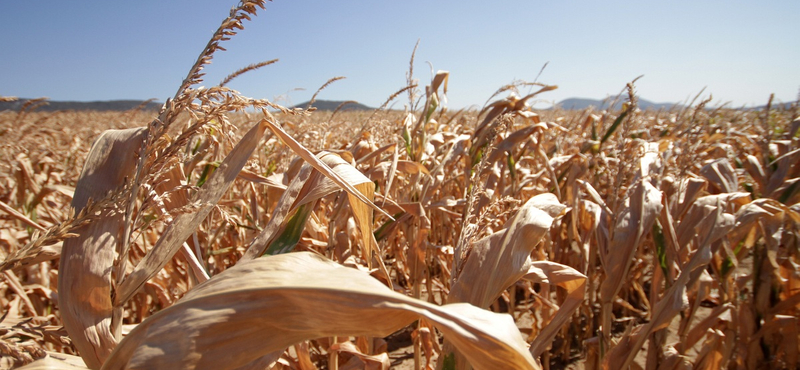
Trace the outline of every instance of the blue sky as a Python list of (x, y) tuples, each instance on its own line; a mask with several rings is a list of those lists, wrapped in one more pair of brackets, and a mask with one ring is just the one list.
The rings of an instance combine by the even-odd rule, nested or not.
[[(704, 95), (713, 94), (715, 103), (729, 102), (734, 106), (765, 104), (771, 92), (782, 102), (796, 101), (800, 87), (800, 0), (751, 1), (497, 1), (275, 0), (228, 43), (207, 68), (204, 86), (213, 86), (229, 73), (249, 64), (277, 58), (279, 62), (239, 77), (229, 85), (246, 96), (271, 99), (289, 105), (306, 101), (318, 87), (334, 76), (346, 76), (326, 89), (318, 99), (358, 101), (377, 108), (394, 92), (403, 87), (413, 46), (420, 39), (413, 72), (423, 85), (431, 79), (429, 61), (435, 70), (450, 70), (448, 106), (455, 108), (482, 104), (501, 86), (516, 80), (534, 81), (545, 63), (549, 63), (538, 81), (558, 85), (560, 89), (541, 95), (545, 101), (558, 101), (570, 97), (600, 98), (619, 93), (628, 81), (642, 74), (636, 88), (642, 98), (657, 102), (682, 102), (706, 88)], [(0, 95), (30, 98), (44, 96), (57, 100), (165, 99), (172, 96), (202, 48), (235, 2), (202, 0), (139, 1), (51, 1), (5, 0), (0, 3), (0, 32), (4, 35), (0, 55)], [(401, 108), (408, 100), (402, 96), (394, 107)]]

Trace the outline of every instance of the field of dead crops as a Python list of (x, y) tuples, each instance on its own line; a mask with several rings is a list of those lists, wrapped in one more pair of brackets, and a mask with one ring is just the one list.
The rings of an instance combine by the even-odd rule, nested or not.
[(622, 110), (536, 111), (527, 105), (556, 87), (520, 81), (488, 92), (483, 109), (453, 111), (444, 104), (449, 74), (443, 70), (428, 78), (407, 70), (408, 85), (386, 99), (407, 109), (361, 112), (288, 109), (266, 100), (250, 99), (225, 86), (230, 79), (269, 63), (245, 67), (217, 85), (202, 81), (202, 71), (217, 50), (263, 3), (243, 2), (222, 25), (161, 112), (35, 112), (36, 100), (17, 111), (0, 111), (0, 368), (51, 369), (529, 369), (721, 369), (798, 369), (800, 302), (800, 111), (796, 105), (754, 110), (710, 109), (702, 98), (672, 110), (640, 111), (633, 81), (624, 89)]

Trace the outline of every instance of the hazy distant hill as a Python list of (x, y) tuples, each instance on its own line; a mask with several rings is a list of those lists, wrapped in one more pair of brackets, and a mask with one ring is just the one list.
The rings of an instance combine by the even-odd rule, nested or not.
[[(73, 110), (115, 111), (124, 111), (134, 109), (142, 105), (145, 101), (133, 100), (112, 100), (110, 101), (76, 102), (74, 101), (46, 101), (47, 104), (37, 107), (35, 111), (50, 111)], [(18, 99), (20, 100), (9, 102), (0, 102), (0, 111), (7, 110), (17, 111), (30, 99)], [(145, 110), (159, 110), (163, 104), (158, 102), (148, 102), (144, 107)]]
[[(797, 102), (789, 102), (785, 103), (773, 103), (771, 106), (772, 109), (778, 109), (787, 110), (794, 109), (795, 104), (799, 103)], [(760, 110), (764, 110), (766, 109), (766, 105), (762, 105), (754, 108), (752, 109)]]
[[(333, 111), (345, 101), (316, 100), (313, 105), (317, 110), (324, 111)], [(340, 111), (349, 111), (360, 110), (364, 111), (373, 110), (375, 109), (365, 105), (358, 103), (349, 103), (342, 107)], [(309, 102), (307, 101), (300, 104), (295, 105), (296, 108), (300, 108), (305, 109)]]
[[(611, 99), (601, 100), (581, 98), (568, 98), (556, 104), (563, 109), (569, 109), (580, 110), (588, 108), (590, 106), (600, 109), (604, 109), (608, 108), (611, 101)], [(655, 110), (662, 109), (669, 109), (675, 107), (679, 107), (679, 104), (673, 103), (655, 103), (642, 99), (638, 99), (639, 109), (651, 109)], [(612, 110), (620, 110), (625, 99), (622, 99), (615, 104)]]

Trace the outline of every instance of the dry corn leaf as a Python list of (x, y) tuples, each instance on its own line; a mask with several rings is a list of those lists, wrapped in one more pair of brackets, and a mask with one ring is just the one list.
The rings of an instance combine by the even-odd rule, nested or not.
[(494, 121), (505, 113), (511, 113), (523, 111), (525, 109), (527, 100), (543, 92), (551, 91), (557, 89), (557, 86), (544, 86), (541, 89), (522, 98), (512, 94), (505, 99), (496, 101), (488, 105), (480, 112), (478, 116), (486, 114), (481, 122), (477, 127), (473, 136), (473, 147), (479, 149), (486, 145), (489, 134)]
[[(373, 229), (373, 213), (367, 204), (361, 202), (353, 194), (348, 194), (348, 199), (355, 219), (361, 234), (361, 244), (363, 255), (368, 267), (372, 269), (372, 263), (373, 257), (376, 258), (379, 264), (383, 264), (383, 260), (379, 253), (377, 244), (374, 240)], [(351, 166), (347, 165), (368, 181), (358, 184), (354, 184), (354, 187), (368, 199), (374, 201), (374, 184)], [(382, 269), (388, 278), (389, 275), (384, 266)]]
[(60, 258), (63, 246), (63, 242), (50, 245), (44, 245), (33, 243), (29, 244), (30, 248), (21, 249), (6, 258), (0, 265), (0, 271), (21, 266), (26, 266), (35, 264)]
[(297, 359), (297, 363), (299, 370), (318, 370), (311, 359), (309, 349), (308, 342), (304, 341), (293, 345)]
[(438, 70), (436, 73), (430, 86), (432, 91), (436, 92), (443, 83), (443, 94), (447, 94), (448, 85), (449, 73), (448, 71)]
[[(120, 337), (121, 312), (112, 306), (111, 275), (124, 215), (112, 209), (106, 209), (99, 219), (76, 230), (77, 237), (64, 240), (58, 275), (58, 302), (63, 324), (88, 367), (95, 369), (99, 367), (114, 348)], [(98, 200), (106, 196), (107, 192), (119, 191), (128, 179), (129, 174), (135, 171), (137, 162), (136, 155), (147, 132), (145, 129), (107, 130), (94, 143), (78, 180), (72, 206), (78, 214), (91, 200)]]
[(349, 354), (358, 359), (359, 363), (357, 364), (359, 369), (372, 370), (389, 370), (391, 363), (388, 354), (384, 353), (376, 355), (367, 355), (363, 353), (351, 342), (343, 342), (341, 343), (334, 343), (329, 349), (329, 351), (334, 351)]
[[(50, 355), (44, 358), (39, 359), (27, 365), (18, 368), (18, 370), (87, 370), (88, 368), (75, 363), (73, 360), (72, 362), (54, 358)], [(54, 354), (58, 357), (70, 355)]]
[[(446, 96), (449, 77), (449, 72), (440, 70), (436, 72), (436, 73), (430, 84), (425, 89), (427, 100), (416, 126), (414, 128), (414, 132), (418, 132), (421, 124), (426, 124), (431, 121), (431, 116), (439, 106), (441, 99), (438, 92), (439, 87), (443, 87), (442, 92), (443, 96)], [(419, 145), (420, 149), (423, 145)]]
[(331, 169), (325, 163), (315, 156), (306, 148), (287, 133), (277, 124), (269, 120), (263, 120), (262, 123), (266, 123), (270, 129), (294, 152), (317, 170), (330, 179), (344, 190), (372, 208), (382, 214), (391, 219), (392, 217), (372, 202), (340, 176)]
[(711, 182), (714, 186), (717, 192), (722, 193), (730, 193), (738, 191), (738, 180), (735, 171), (727, 158), (723, 158), (717, 160), (702, 167), (699, 173)]
[(24, 224), (40, 231), (45, 231), (46, 228), (37, 223), (33, 221), (4, 202), (0, 201), (0, 209)]
[(677, 212), (673, 213), (674, 219), (682, 219), (684, 214), (694, 203), (697, 198), (706, 187), (708, 182), (702, 179), (690, 178), (680, 183), (682, 191), (679, 196), (678, 203), (679, 204)]
[(722, 345), (725, 334), (719, 330), (709, 329), (708, 332), (708, 338), (701, 351), (697, 356), (696, 363), (694, 368), (700, 370), (713, 370), (726, 368), (722, 365), (724, 360), (722, 350), (723, 350)]
[(467, 151), (466, 146), (470, 139), (470, 135), (461, 135), (454, 137), (450, 144), (449, 149), (441, 161), (430, 173), (433, 181), (425, 185), (423, 202), (427, 203), (431, 202), (431, 198), (437, 189), (443, 185), (447, 174), (446, 169), (452, 168), (455, 163), (462, 158), (463, 154)]
[(357, 270), (346, 268), (311, 253), (303, 252), (266, 257), (241, 263), (219, 274), (190, 292), (177, 303), (153, 315), (137, 326), (116, 348), (102, 369), (145, 368), (174, 369), (237, 369), (267, 356), (276, 359), (273, 353), (282, 353), (286, 347), (307, 339), (335, 336), (386, 336), (420, 318), (430, 321), (465, 354), (476, 369), (533, 369), (537, 367), (511, 318), (464, 304), (434, 305), (393, 292), (378, 281)]
[(719, 322), (730, 322), (732, 319), (730, 311), (735, 307), (732, 304), (726, 303), (715, 308), (698, 323), (693, 326), (686, 335), (686, 339), (677, 344), (679, 352), (684, 353), (690, 348), (692, 348), (709, 330), (714, 329), (718, 326)]
[(499, 231), (475, 243), (461, 273), (450, 291), (447, 302), (467, 302), (480, 307), (487, 307), (508, 287), (524, 276), (528, 271), (530, 253), (549, 230), (555, 216), (566, 208), (550, 193), (544, 193), (531, 198), (520, 208), (507, 229)]
[(743, 166), (746, 170), (756, 182), (759, 186), (759, 188), (762, 192), (766, 189), (767, 177), (766, 173), (758, 160), (754, 155), (748, 154), (744, 163), (743, 161)]
[(356, 161), (358, 164), (369, 163), (372, 159), (377, 159), (385, 152), (389, 150), (396, 151), (397, 147), (397, 143), (391, 143), (393, 144), (388, 144), (376, 150), (370, 152), (366, 155), (364, 157), (360, 158)]
[[(372, 181), (349, 163), (336, 154), (323, 151), (315, 156), (324, 163), (335, 173), (354, 188), (364, 184), (372, 184)], [(298, 199), (292, 207), (294, 209), (304, 204), (310, 203), (335, 192), (343, 189), (334, 182), (320, 173), (319, 171), (315, 170), (311, 178), (298, 195)], [(360, 191), (366, 197), (371, 200), (370, 196), (365, 193)], [(374, 188), (374, 183), (370, 188)], [(306, 163), (305, 165), (312, 166)]]
[(566, 321), (573, 315), (575, 310), (580, 306), (584, 299), (587, 277), (576, 270), (568, 266), (548, 261), (536, 261), (531, 263), (527, 273), (524, 278), (534, 282), (552, 284), (556, 285), (565, 289), (567, 293), (566, 298), (548, 324), (544, 327), (531, 344), (530, 351), (533, 356), (537, 357), (543, 353), (552, 342), (558, 332)]
[(239, 173), (238, 177), (247, 181), (277, 189), (283, 190), (287, 189), (285, 185), (277, 181), (272, 178), (265, 177), (244, 169)]
[[(515, 283), (527, 273), (531, 265), (530, 256), (531, 252), (549, 230), (555, 217), (563, 211), (566, 207), (558, 202), (557, 198), (552, 193), (544, 193), (531, 198), (520, 208), (514, 218), (510, 220), (508, 228), (495, 233), (474, 243), (461, 272), (456, 279), (448, 296), (448, 302), (467, 302), (482, 308), (487, 307), (509, 286)], [(456, 369), (466, 369), (466, 364), (461, 357), (467, 354), (459, 353), (454, 357)], [(445, 357), (452, 356), (452, 348), (447, 342), (444, 349)]]
[(26, 204), (25, 196), (30, 193), (37, 194), (41, 191), (41, 187), (34, 178), (35, 173), (30, 158), (24, 153), (20, 153), (15, 157), (17, 170), (16, 172), (17, 184), (18, 187), (17, 192), (17, 204)]
[(660, 147), (658, 142), (647, 142), (642, 145), (643, 154), (639, 162), (639, 168), (638, 175), (642, 178), (650, 176), (651, 172), (654, 178), (659, 174), (662, 167), (662, 163), (660, 153)]
[(658, 367), (658, 370), (689, 370), (693, 369), (693, 367), (687, 356), (682, 355), (672, 346), (667, 346), (664, 357)]
[(115, 306), (121, 306), (133, 296), (145, 282), (154, 276), (172, 257), (206, 217), (221, 198), (236, 178), (259, 143), (267, 128), (265, 119), (251, 128), (232, 150), (199, 190), (193, 199), (193, 203), (198, 204), (199, 208), (196, 212), (180, 214), (168, 225), (156, 244), (145, 256), (134, 269), (122, 282), (119, 286), (114, 301)]
[[(287, 252), (296, 244), (311, 208), (305, 206), (301, 211), (299, 208), (314, 202), (323, 197), (342, 189), (328, 178), (323, 176), (306, 163), (302, 167), (300, 171), (301, 175), (295, 176), (287, 190), (283, 194), (269, 223), (253, 241), (245, 254), (244, 259), (254, 259), (269, 250), (273, 250), (273, 243), (280, 243), (280, 253)], [(326, 152), (322, 152), (317, 156), (331, 168), (333, 172), (337, 174), (371, 201), (374, 199), (374, 186), (371, 180), (336, 154)], [(354, 216), (359, 227), (362, 231), (361, 243), (367, 263), (371, 266), (372, 236), (372, 213), (369, 207), (352, 195), (348, 194)], [(293, 211), (301, 212), (305, 215), (295, 230), (291, 230), (292, 235), (284, 234), (287, 230), (287, 223), (296, 221), (295, 217), (300, 214)], [(292, 214), (288, 220), (285, 218)]]
[[(766, 188), (764, 192), (765, 196), (777, 198), (780, 193), (783, 197), (787, 197), (790, 195), (783, 195), (783, 189), (787, 189), (787, 183), (799, 175), (798, 171), (800, 168), (797, 164), (800, 160), (800, 149), (796, 149), (781, 155), (768, 165), (772, 168), (778, 167), (771, 175)], [(780, 141), (776, 141), (776, 145), (780, 143)]]
[(415, 174), (422, 173), (426, 175), (431, 175), (427, 168), (423, 165), (417, 162), (401, 160), (397, 162), (397, 170), (403, 173), (408, 174)]
[(282, 195), (268, 223), (260, 233), (250, 243), (244, 254), (240, 259), (239, 262), (255, 259), (263, 255), (273, 242), (279, 235), (280, 230), (285, 224), (286, 219), (299, 196), (306, 184), (312, 176), (313, 171), (311, 166), (306, 164), (302, 166)]
[(502, 140), (494, 149), (490, 155), (488, 160), (490, 164), (500, 160), (501, 156), (508, 155), (517, 146), (529, 138), (532, 133), (539, 127), (534, 125), (535, 126), (527, 126), (512, 133)]
[(169, 212), (175, 209), (189, 204), (190, 200), (189, 190), (186, 186), (186, 178), (182, 166), (176, 165), (171, 167), (168, 171), (162, 174), (155, 182), (154, 191), (163, 199), (164, 211)]
[[(386, 202), (393, 184), (396, 172), (399, 159), (400, 145), (395, 144), (394, 149), (392, 155), (392, 159), (388, 167), (388, 171), (385, 177), (386, 177), (385, 187), (383, 192), (384, 198), (382, 204), (383, 207)], [(378, 166), (373, 166), (370, 172), (373, 170)], [(378, 164), (382, 165), (383, 163)], [(371, 178), (371, 176), (367, 176)]]
[(662, 193), (654, 187), (645, 179), (640, 179), (630, 191), (629, 198), (625, 199), (626, 205), (622, 214), (618, 216), (610, 245), (604, 245), (605, 238), (599, 238), (599, 250), (603, 269), (607, 275), (600, 286), (601, 316), (601, 328), (603, 333), (604, 345), (609, 345), (611, 329), (613, 303), (624, 282), (628, 277), (634, 254), (645, 236), (651, 229), (662, 208)]
[(650, 334), (655, 331), (668, 326), (671, 320), (686, 307), (686, 290), (695, 283), (712, 258), (711, 245), (733, 228), (735, 224), (735, 219), (733, 215), (722, 212), (722, 206), (718, 204), (715, 210), (714, 216), (716, 221), (710, 224), (711, 229), (688, 263), (684, 267), (673, 284), (664, 294), (663, 298), (656, 303), (649, 322), (636, 328), (632, 335), (625, 335), (611, 350), (603, 360), (603, 369), (627, 368), (633, 361), (639, 349)]
[(610, 305), (614, 297), (619, 291), (624, 280), (627, 276), (632, 261), (631, 257), (640, 244), (645, 235), (649, 232), (662, 207), (661, 201), (662, 193), (647, 181), (639, 181), (631, 191), (630, 198), (625, 200), (630, 204), (618, 218), (611, 243), (605, 251), (600, 250), (603, 261), (603, 267), (606, 271), (607, 278), (602, 282), (600, 295), (605, 304)]
[(605, 202), (595, 188), (589, 183), (580, 179), (576, 179), (577, 183), (584, 189), (591, 198), (593, 202), (602, 207), (603, 210), (608, 214), (612, 213), (608, 207)]
[[(682, 218), (676, 230), (679, 245), (685, 248), (694, 237), (707, 235), (709, 230), (723, 230), (718, 228), (711, 229), (712, 224), (716, 221), (715, 211), (718, 206), (723, 207), (723, 210), (729, 213), (733, 213), (750, 203), (750, 193), (737, 192), (735, 193), (726, 193), (706, 196), (697, 198), (688, 211)], [(755, 220), (751, 218), (748, 222), (752, 222)]]

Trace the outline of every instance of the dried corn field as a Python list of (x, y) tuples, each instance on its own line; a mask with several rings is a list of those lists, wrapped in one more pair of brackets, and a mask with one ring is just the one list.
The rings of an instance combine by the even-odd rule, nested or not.
[(0, 368), (53, 369), (183, 368), (222, 369), (622, 369), (797, 369), (800, 304), (800, 112), (796, 106), (757, 110), (709, 109), (701, 99), (670, 111), (638, 110), (634, 81), (626, 85), (623, 110), (535, 111), (527, 105), (556, 87), (522, 82), (500, 87), (480, 110), (451, 111), (444, 104), (449, 74), (441, 70), (424, 83), (407, 70), (408, 85), (387, 98), (387, 103), (405, 100), (406, 109), (363, 112), (284, 108), (269, 101), (248, 98), (225, 86), (230, 80), (270, 62), (247, 66), (213, 87), (201, 87), (203, 66), (263, 3), (241, 2), (224, 22), (161, 112), (35, 112), (36, 101), (15, 112), (0, 112), (0, 251), (2, 258), (0, 285)]

